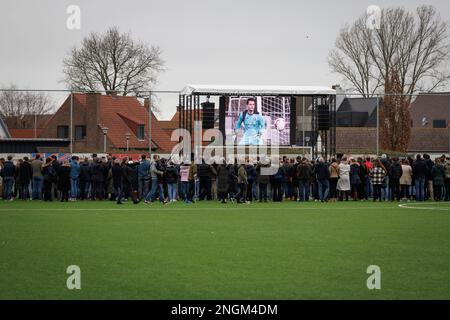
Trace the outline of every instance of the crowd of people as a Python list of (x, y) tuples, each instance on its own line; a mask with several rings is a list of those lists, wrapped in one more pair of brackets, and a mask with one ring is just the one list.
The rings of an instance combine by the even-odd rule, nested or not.
[(402, 158), (385, 156), (377, 157), (345, 157), (327, 160), (320, 158), (313, 161), (301, 156), (280, 158), (279, 166), (273, 174), (267, 175), (267, 169), (272, 164), (266, 159), (246, 159), (239, 164), (234, 158), (232, 162), (222, 159), (211, 164), (202, 161), (199, 165), (190, 161), (178, 162), (155, 155), (150, 160), (143, 154), (140, 159), (125, 158), (117, 159), (111, 155), (99, 157), (94, 153), (91, 158), (81, 159), (75, 156), (68, 160), (60, 161), (54, 156), (43, 159), (38, 153), (33, 160), (26, 157), (14, 160), (12, 155), (0, 160), (0, 195), (5, 200), (41, 200), (46, 201), (111, 200), (121, 204), (127, 200), (149, 204), (156, 201), (167, 204), (182, 200), (187, 203), (206, 200), (218, 200), (224, 203), (228, 202), (247, 203), (254, 201), (264, 202), (299, 201), (362, 201), (370, 199), (374, 201), (422, 201), (426, 200), (443, 201), (450, 201), (450, 158), (444, 155), (433, 160), (426, 154)]

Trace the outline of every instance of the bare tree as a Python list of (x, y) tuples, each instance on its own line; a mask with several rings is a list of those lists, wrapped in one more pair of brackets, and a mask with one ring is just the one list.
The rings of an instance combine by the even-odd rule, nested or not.
[(419, 6), (414, 15), (403, 8), (388, 8), (381, 11), (380, 25), (379, 29), (370, 29), (366, 27), (367, 15), (363, 15), (350, 27), (344, 27), (336, 40), (335, 48), (329, 54), (329, 64), (332, 70), (340, 74), (350, 83), (351, 87), (365, 97), (381, 92), (386, 87), (392, 69), (399, 73), (402, 94), (414, 94), (420, 91), (432, 91), (446, 84), (449, 76), (449, 71), (446, 67), (449, 57), (448, 32), (448, 24), (442, 21), (433, 6)]
[(351, 28), (347, 26), (342, 28), (335, 44), (336, 48), (331, 51), (329, 55), (328, 62), (333, 71), (339, 73), (349, 82), (351, 87), (355, 89), (365, 97), (372, 96), (381, 85), (381, 77), (372, 59), (369, 48), (369, 40), (365, 32), (365, 18), (363, 17), (357, 20)]
[(3, 117), (18, 117), (26, 115), (37, 115), (52, 113), (55, 104), (52, 98), (48, 94), (43, 92), (23, 91), (19, 91), (15, 85), (11, 85), (7, 90), (0, 91), (0, 115)]
[(149, 46), (143, 43), (133, 40), (130, 33), (120, 33), (117, 27), (112, 27), (103, 34), (93, 33), (89, 34), (82, 42), (80, 47), (74, 47), (71, 51), (69, 56), (63, 60), (63, 71), (65, 75), (65, 81), (70, 89), (96, 91), (94, 90), (116, 91), (121, 92), (124, 96), (132, 94), (138, 95), (139, 91), (145, 91), (150, 89), (152, 85), (156, 82), (158, 73), (163, 70), (164, 62), (161, 58), (161, 51), (159, 47), (153, 46)]

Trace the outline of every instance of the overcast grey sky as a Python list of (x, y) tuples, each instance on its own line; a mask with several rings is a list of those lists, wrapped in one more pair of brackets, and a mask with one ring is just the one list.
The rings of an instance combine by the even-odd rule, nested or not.
[[(0, 8), (0, 87), (7, 87), (11, 82), (22, 88), (53, 89), (65, 89), (62, 82), (62, 60), (72, 46), (79, 44), (82, 38), (92, 31), (102, 32), (110, 26), (117, 25), (121, 31), (131, 31), (134, 37), (161, 47), (167, 70), (161, 74), (156, 89), (181, 90), (187, 83), (221, 84), (308, 85), (330, 85), (342, 82), (340, 76), (330, 72), (327, 62), (328, 51), (332, 48), (339, 29), (346, 23), (350, 23), (363, 14), (369, 5), (377, 5), (381, 7), (400, 6), (412, 9), (422, 4), (434, 4), (444, 20), (450, 21), (450, 2), (446, 0), (344, 0), (340, 1), (328, 0), (303, 1), (287, 0), (272, 1), (242, 0), (167, 0), (163, 1), (113, 0), (41, 0), (37, 1), (11, 0), (2, 0)], [(81, 30), (66, 29), (66, 9), (71, 3), (81, 7)], [(177, 98), (171, 99), (161, 95), (162, 117), (166, 118), (175, 112)]]

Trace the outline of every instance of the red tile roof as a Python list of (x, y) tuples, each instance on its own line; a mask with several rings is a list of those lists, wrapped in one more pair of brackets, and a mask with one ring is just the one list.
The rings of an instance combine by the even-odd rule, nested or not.
[[(35, 138), (35, 130), (33, 129), (10, 129), (9, 127), (9, 133), (10, 131), (11, 138)], [(36, 136), (40, 136), (39, 135), (42, 130), (43, 129), (37, 129), (36, 132)]]
[[(101, 95), (100, 102), (100, 117), (101, 121), (100, 126), (104, 126), (108, 128), (107, 138), (114, 148), (126, 148), (126, 140), (125, 133), (130, 133), (129, 144), (129, 148), (148, 148), (148, 136), (149, 132), (148, 128), (149, 116), (148, 112), (136, 97), (126, 96)], [(170, 136), (162, 130), (156, 117), (152, 113), (152, 145), (163, 151), (170, 152), (176, 143), (170, 141)], [(144, 125), (145, 140), (138, 140), (136, 129), (132, 125)], [(75, 94), (74, 98), (78, 100), (83, 106), (86, 106), (86, 94)]]

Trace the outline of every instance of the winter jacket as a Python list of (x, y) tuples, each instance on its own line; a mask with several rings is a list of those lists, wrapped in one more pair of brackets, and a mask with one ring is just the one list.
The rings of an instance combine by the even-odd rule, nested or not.
[(355, 163), (354, 163), (350, 165), (350, 173), (349, 171), (350, 181), (351, 185), (357, 185), (361, 184), (360, 171), (360, 165)]
[(441, 165), (434, 165), (432, 169), (431, 170), (431, 176), (433, 181), (433, 185), (436, 186), (444, 186), (445, 182), (445, 170), (443, 166)]
[(114, 188), (121, 188), (123, 185), (124, 174), (124, 170), (122, 166), (119, 164), (114, 164), (111, 170), (112, 171), (112, 175), (113, 183)]
[(400, 163), (398, 162), (394, 162), (391, 166), (389, 170), (389, 179), (395, 180), (399, 180), (401, 177), (403, 172), (402, 171), (402, 167)]
[(174, 166), (168, 166), (166, 169), (165, 174), (166, 182), (169, 184), (174, 184), (178, 182), (179, 173), (178, 172), (177, 168)]
[(413, 165), (413, 175), (416, 179), (421, 178), (426, 178), (428, 175), (428, 168), (426, 162), (422, 159), (418, 160), (416, 160)]
[(80, 166), (77, 161), (73, 160), (74, 161), (70, 161), (70, 169), (71, 167), (70, 174), (70, 178), (73, 179), (78, 179), (80, 172)]
[(327, 165), (323, 162), (318, 162), (320, 163), (316, 164), (315, 169), (316, 179), (319, 180), (328, 180), (330, 176), (330, 173)]
[(80, 172), (79, 177), (80, 181), (91, 181), (92, 177), (92, 168), (90, 163), (86, 162), (82, 162), (80, 166)]
[(29, 162), (25, 161), (20, 165), (19, 170), (19, 177), (20, 183), (24, 184), (28, 184), (31, 181), (32, 177), (32, 170), (31, 165)]
[(15, 174), (16, 168), (12, 161), (6, 161), (4, 164), (3, 168), (1, 172), (2, 177), (6, 178), (7, 177), (15, 177)]
[(148, 179), (150, 175), (150, 171), (151, 165), (150, 161), (146, 160), (142, 160), (138, 166), (137, 171), (138, 169), (138, 177), (141, 178)]
[(308, 181), (311, 179), (312, 171), (310, 166), (306, 163), (301, 163), (297, 168), (297, 179), (300, 181)]

